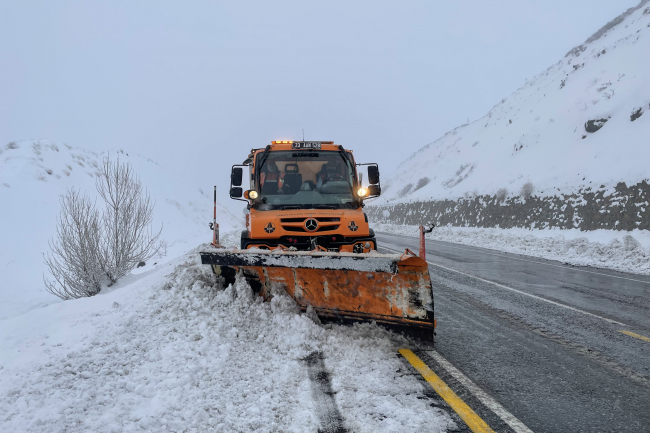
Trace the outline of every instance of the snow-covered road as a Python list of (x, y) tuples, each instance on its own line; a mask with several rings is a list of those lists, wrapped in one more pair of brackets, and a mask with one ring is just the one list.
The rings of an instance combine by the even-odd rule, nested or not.
[[(557, 262), (475, 247), (428, 240), (426, 247), (434, 293), (435, 313), (438, 321), (436, 351), (534, 432), (596, 432), (647, 432), (650, 419), (650, 345), (639, 336), (650, 337), (650, 277), (599, 269), (574, 267)], [(380, 249), (389, 252), (406, 248), (417, 250), (418, 238), (400, 235), (377, 234)], [(499, 420), (479, 406), (473, 408), (497, 431), (509, 431), (498, 427)], [(460, 395), (471, 395), (451, 378), (448, 384)], [(432, 359), (424, 359), (437, 374), (445, 370)]]

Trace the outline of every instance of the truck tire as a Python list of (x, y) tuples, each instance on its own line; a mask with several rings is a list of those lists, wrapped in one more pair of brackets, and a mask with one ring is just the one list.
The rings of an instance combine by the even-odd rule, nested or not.
[(250, 235), (248, 230), (243, 230), (241, 233), (241, 238), (240, 236), (241, 241), (240, 246), (241, 249), (246, 249), (248, 244), (250, 240)]

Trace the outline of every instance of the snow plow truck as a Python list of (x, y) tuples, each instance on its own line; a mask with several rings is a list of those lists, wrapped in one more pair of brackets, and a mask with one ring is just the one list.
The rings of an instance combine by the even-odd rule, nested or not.
[[(322, 321), (373, 322), (433, 342), (436, 323), (434, 316), (432, 286), (426, 261), (408, 250), (401, 254), (381, 254), (377, 252), (377, 242), (363, 209), (365, 200), (381, 195), (380, 177), (377, 164), (356, 164), (352, 152), (330, 141), (274, 141), (264, 148), (253, 149), (243, 163), (232, 167), (230, 198), (246, 202), (246, 228), (241, 234), (240, 249), (225, 249), (215, 245), (200, 253), (203, 264), (210, 265), (215, 273), (227, 284), (234, 283), (238, 274), (246, 279), (255, 293), (268, 300), (273, 296), (273, 287), (284, 289), (305, 312), (310, 306)], [(367, 187), (363, 186), (362, 168), (366, 173)]]

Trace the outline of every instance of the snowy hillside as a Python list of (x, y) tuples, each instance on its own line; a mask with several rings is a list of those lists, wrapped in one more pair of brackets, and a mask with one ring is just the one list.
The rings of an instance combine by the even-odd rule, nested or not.
[[(82, 190), (92, 196), (96, 197), (95, 182), (99, 164), (108, 153), (99, 154), (47, 140), (30, 140), (10, 143), (0, 148), (0, 204), (2, 208), (2, 228), (0, 236), (0, 319), (18, 315), (35, 307), (57, 302), (57, 298), (45, 291), (43, 283), (44, 266), (42, 253), (48, 251), (48, 241), (55, 233), (56, 219), (59, 212), (59, 198), (69, 188), (74, 187)], [(154, 214), (154, 223), (156, 227), (163, 225), (163, 237), (168, 243), (167, 258), (152, 260), (140, 272), (148, 270), (157, 262), (162, 263), (212, 238), (207, 225), (212, 217), (212, 191), (210, 185), (196, 185), (185, 179), (176, 178), (173, 172), (150, 159), (121, 150), (111, 151), (110, 156), (131, 164), (156, 203)], [(223, 230), (234, 229), (239, 221), (227, 210), (221, 209), (219, 219)]]
[(375, 204), (396, 203), (423, 200), (440, 200), (481, 195), (494, 195), (501, 189), (507, 190), (507, 196), (519, 195), (523, 184), (532, 182), (533, 194), (543, 196), (561, 193), (568, 194), (591, 187), (610, 189), (619, 182), (634, 184), (650, 178), (650, 30), (650, 4), (645, 0), (641, 4), (611, 22), (581, 45), (571, 50), (566, 56), (499, 103), (482, 118), (457, 128), (419, 150), (402, 163), (391, 178), (383, 182), (384, 194)]

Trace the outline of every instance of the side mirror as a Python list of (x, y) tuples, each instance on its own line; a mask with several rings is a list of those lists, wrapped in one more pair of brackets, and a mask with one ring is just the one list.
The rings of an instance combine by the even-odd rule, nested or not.
[[(234, 167), (232, 168), (231, 177), (231, 186), (239, 187), (242, 184), (243, 170), (241, 167)], [(241, 197), (241, 194), (237, 197)], [(232, 194), (231, 192), (231, 196), (232, 198)]]
[(375, 185), (379, 183), (379, 171), (377, 166), (373, 165), (369, 165), (368, 168), (368, 181), (370, 185)]
[(369, 185), (368, 188), (369, 196), (380, 196), (381, 192), (381, 187), (378, 185)]
[[(240, 187), (231, 187), (230, 192), (230, 197), (233, 198), (241, 198), (243, 194), (243, 189)], [(241, 177), (240, 179), (240, 185), (241, 183)], [(240, 170), (240, 175), (241, 173), (241, 168)]]

